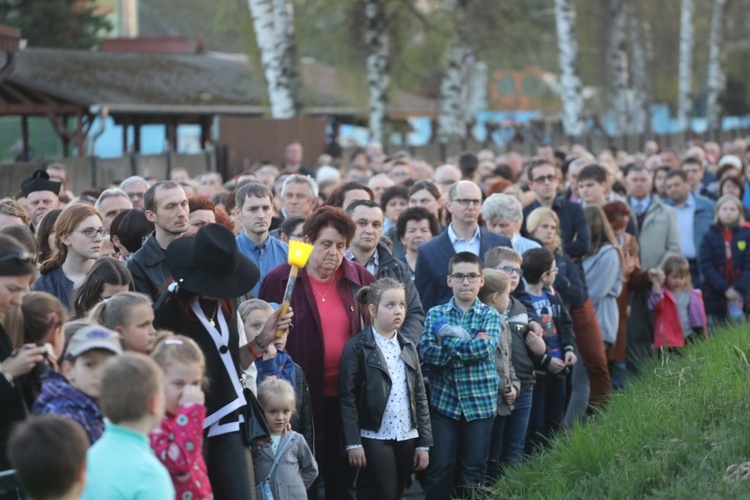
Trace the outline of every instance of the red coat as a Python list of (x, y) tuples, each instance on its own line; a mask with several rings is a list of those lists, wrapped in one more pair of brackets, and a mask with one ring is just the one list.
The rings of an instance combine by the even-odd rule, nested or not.
[[(680, 347), (685, 344), (685, 333), (682, 328), (678, 308), (673, 295), (667, 289), (662, 289), (662, 294), (652, 291), (647, 304), (654, 311), (655, 319), (654, 339), (653, 348), (665, 347), (669, 348)], [(691, 329), (701, 329), (704, 336), (707, 329), (705, 310), (700, 290), (691, 290), (688, 311)]]

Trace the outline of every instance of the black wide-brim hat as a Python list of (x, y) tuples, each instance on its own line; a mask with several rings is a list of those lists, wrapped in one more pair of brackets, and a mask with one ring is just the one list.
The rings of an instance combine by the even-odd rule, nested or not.
[(233, 299), (248, 293), (256, 284), (260, 278), (260, 272), (257, 266), (246, 256), (238, 250), (234, 234), (224, 226), (217, 224), (208, 224), (198, 230), (195, 235), (180, 238), (171, 243), (166, 250), (166, 264), (177, 285), (194, 294), (221, 299)]

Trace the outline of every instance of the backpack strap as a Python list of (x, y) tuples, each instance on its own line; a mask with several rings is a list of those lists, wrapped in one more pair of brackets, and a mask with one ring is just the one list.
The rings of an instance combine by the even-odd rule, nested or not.
[(294, 437), (294, 434), (290, 434), (289, 438), (282, 444), (278, 452), (275, 457), (271, 467), (268, 474), (264, 480), (269, 482), (274, 473), (280, 460), (290, 445)]

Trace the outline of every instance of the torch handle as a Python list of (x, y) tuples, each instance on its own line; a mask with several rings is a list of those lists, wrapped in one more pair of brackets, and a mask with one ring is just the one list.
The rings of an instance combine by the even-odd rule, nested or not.
[[(290, 271), (289, 277), (285, 291), (282, 303), (280, 306), (280, 311), (279, 318), (286, 314), (290, 306), (292, 296), (298, 273), (299, 267), (292, 265)], [(284, 330), (277, 330), (275, 333), (275, 338), (280, 338), (283, 336)]]

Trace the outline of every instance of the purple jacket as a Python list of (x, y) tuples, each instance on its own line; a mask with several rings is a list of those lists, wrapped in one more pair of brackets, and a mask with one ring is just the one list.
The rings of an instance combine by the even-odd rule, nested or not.
[(104, 430), (104, 424), (103, 417), (96, 402), (75, 388), (61, 375), (55, 372), (49, 372), (46, 380), (42, 386), (41, 393), (33, 405), (32, 414), (55, 414), (74, 421), (80, 424), (86, 432), (91, 445), (101, 437)]

